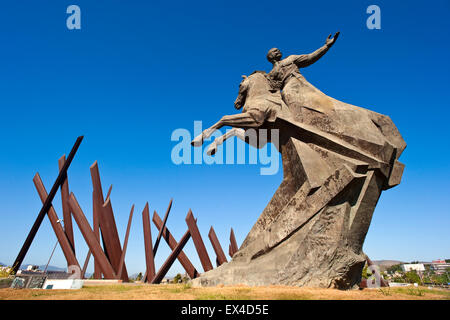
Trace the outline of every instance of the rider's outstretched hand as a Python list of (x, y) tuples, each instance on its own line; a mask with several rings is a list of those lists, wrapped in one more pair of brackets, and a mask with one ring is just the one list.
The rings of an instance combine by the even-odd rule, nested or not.
[(337, 40), (340, 33), (339, 31), (337, 32), (336, 32), (334, 36), (332, 37), (334, 38), (331, 38), (331, 34), (327, 37), (326, 41), (326, 45), (329, 47), (331, 47), (335, 42)]

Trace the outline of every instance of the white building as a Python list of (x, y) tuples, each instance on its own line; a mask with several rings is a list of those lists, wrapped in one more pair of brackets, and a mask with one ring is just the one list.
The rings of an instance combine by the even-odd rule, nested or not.
[(402, 264), (401, 267), (404, 272), (414, 271), (418, 272), (422, 272), (425, 271), (425, 267), (424, 264)]

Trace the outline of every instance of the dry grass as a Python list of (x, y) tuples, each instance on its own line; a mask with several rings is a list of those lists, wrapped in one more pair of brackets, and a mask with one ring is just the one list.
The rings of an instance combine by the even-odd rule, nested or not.
[(332, 289), (305, 288), (281, 286), (250, 287), (244, 286), (223, 286), (207, 288), (193, 288), (188, 285), (177, 285), (173, 284), (165, 285), (152, 285), (120, 284), (121, 285), (93, 286), (85, 287), (79, 290), (47, 290), (25, 289), (0, 289), (0, 300), (120, 300), (238, 300), (246, 299), (275, 300), (425, 300), (434, 299), (450, 300), (450, 291), (435, 289), (431, 290), (424, 288), (409, 288), (370, 289), (343, 291)]

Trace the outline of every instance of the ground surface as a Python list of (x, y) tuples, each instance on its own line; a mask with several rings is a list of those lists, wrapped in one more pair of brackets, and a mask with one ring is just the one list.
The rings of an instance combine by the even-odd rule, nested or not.
[(78, 290), (7, 289), (0, 289), (0, 300), (18, 299), (23, 300), (98, 300), (110, 299), (115, 300), (144, 300), (148, 299), (155, 300), (224, 300), (256, 299), (267, 300), (383, 300), (416, 300), (431, 299), (450, 300), (450, 290), (429, 289), (421, 287), (414, 287), (371, 289), (344, 291), (329, 289), (303, 288), (282, 286), (248, 287), (244, 286), (197, 288), (182, 284), (152, 285), (116, 284), (118, 285), (89, 286)]

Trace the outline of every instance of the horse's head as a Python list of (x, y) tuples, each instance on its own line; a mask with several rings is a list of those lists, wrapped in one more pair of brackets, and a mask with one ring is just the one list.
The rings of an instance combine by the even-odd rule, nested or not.
[(234, 103), (236, 109), (241, 109), (245, 104), (246, 99), (250, 96), (251, 97), (256, 96), (262, 94), (266, 94), (270, 88), (268, 81), (265, 76), (265, 71), (255, 71), (248, 77), (244, 75), (242, 76), (243, 80), (241, 82), (239, 86), (239, 92), (237, 97)]
[(239, 89), (238, 96), (235, 101), (234, 104), (236, 109), (238, 110), (242, 108), (244, 106), (249, 86), (249, 79), (247, 76), (243, 75), (242, 76), (243, 79), (239, 85)]

